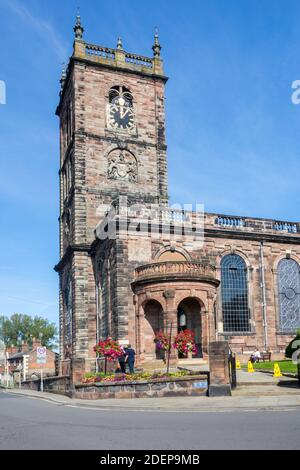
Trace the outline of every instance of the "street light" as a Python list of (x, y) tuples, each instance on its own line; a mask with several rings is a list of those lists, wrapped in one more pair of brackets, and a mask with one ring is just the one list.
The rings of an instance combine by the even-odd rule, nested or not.
[(166, 324), (167, 332), (169, 329), (169, 347), (167, 351), (167, 374), (169, 373), (170, 363), (170, 358), (172, 345), (171, 344), (172, 336), (172, 332), (174, 328), (177, 330), (177, 326), (172, 324), (174, 323), (171, 320), (170, 324), (167, 320)]

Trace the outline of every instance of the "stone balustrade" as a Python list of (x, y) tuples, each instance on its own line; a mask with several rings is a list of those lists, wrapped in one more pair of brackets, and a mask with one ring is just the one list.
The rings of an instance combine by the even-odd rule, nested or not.
[(276, 231), (281, 231), (289, 233), (300, 233), (300, 228), (299, 224), (295, 223), (285, 222), (275, 222), (273, 226), (273, 229)]
[(117, 49), (105, 47), (98, 45), (90, 44), (83, 41), (75, 42), (75, 47), (73, 57), (103, 64), (104, 65), (115, 66), (129, 69), (148, 74), (152, 74), (163, 75), (163, 63), (161, 59), (153, 57), (154, 58), (127, 52), (122, 49), (117, 48)]
[(86, 44), (85, 48), (85, 52), (88, 57), (101, 57), (105, 59), (115, 60), (115, 50), (110, 48), (94, 45), (90, 44)]
[(273, 219), (254, 218), (224, 215), (220, 215), (211, 213), (206, 213), (176, 209), (170, 207), (153, 204), (152, 206), (144, 205), (127, 205), (127, 200), (124, 204), (122, 201), (116, 201), (113, 209), (109, 214), (112, 219), (117, 218), (136, 222), (154, 224), (161, 224), (163, 228), (166, 226), (183, 227), (186, 231), (191, 230), (201, 236), (205, 230), (209, 230), (240, 231), (244, 233), (252, 233), (262, 232), (272, 236), (286, 236), (300, 236), (300, 222), (295, 222), (277, 221)]
[(138, 281), (174, 278), (186, 278), (200, 280), (216, 280), (216, 268), (212, 265), (194, 261), (168, 261), (166, 262), (160, 262), (144, 265), (135, 269), (135, 280)]
[(228, 227), (244, 227), (245, 225), (245, 221), (243, 218), (226, 216), (218, 216), (215, 221), (216, 225), (218, 225)]
[(294, 222), (278, 221), (271, 219), (256, 218), (233, 216), (218, 214), (205, 213), (204, 228), (221, 228), (227, 230), (239, 230), (249, 232), (254, 232), (261, 231), (259, 232), (282, 234), (295, 235), (300, 234), (300, 222)]
[(125, 52), (125, 62), (128, 63), (146, 67), (151, 68), (149, 69), (153, 68), (153, 59), (143, 56)]

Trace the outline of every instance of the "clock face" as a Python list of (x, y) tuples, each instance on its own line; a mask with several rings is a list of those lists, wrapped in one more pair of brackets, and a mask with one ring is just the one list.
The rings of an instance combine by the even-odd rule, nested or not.
[(132, 108), (126, 100), (122, 96), (113, 101), (113, 103), (109, 106), (108, 113), (108, 120), (109, 126), (115, 129), (126, 130), (132, 130), (134, 127), (134, 112)]

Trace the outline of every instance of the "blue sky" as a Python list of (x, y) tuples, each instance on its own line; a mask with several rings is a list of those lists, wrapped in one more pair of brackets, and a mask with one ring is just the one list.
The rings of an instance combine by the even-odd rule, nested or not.
[(281, 0), (163, 0), (157, 5), (149, 0), (114, 1), (0, 0), (1, 55), (0, 80), (5, 80), (7, 88), (7, 105), (0, 105), (0, 241), (1, 245), (0, 270), (0, 313), (9, 315), (14, 312), (44, 315), (54, 322), (58, 317), (58, 279), (53, 267), (58, 260), (58, 123), (54, 113), (58, 101), (59, 81), (61, 65), (71, 55), (75, 16), (79, 4), (87, 42), (114, 47), (120, 34), (125, 50), (150, 55), (154, 28), (159, 27), (166, 73), (171, 77), (167, 87), (167, 128), (170, 194), (172, 203), (204, 203), (207, 211), (299, 221), (300, 107), (291, 103), (291, 83), (300, 77), (300, 26), (300, 2)]

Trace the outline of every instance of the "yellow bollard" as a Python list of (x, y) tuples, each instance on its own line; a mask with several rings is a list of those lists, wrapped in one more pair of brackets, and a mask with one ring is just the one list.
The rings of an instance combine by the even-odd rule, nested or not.
[(241, 365), (240, 360), (236, 359), (236, 369), (241, 369)]
[(273, 377), (282, 377), (281, 371), (279, 365), (280, 364), (275, 363), (277, 364), (274, 364), (274, 372)]
[(248, 373), (253, 373), (254, 371), (253, 365), (251, 361), (248, 361)]

